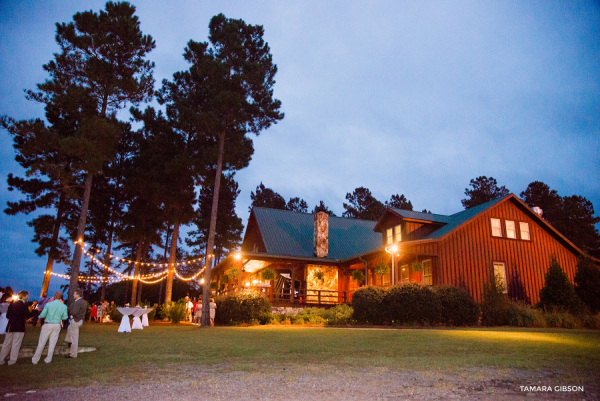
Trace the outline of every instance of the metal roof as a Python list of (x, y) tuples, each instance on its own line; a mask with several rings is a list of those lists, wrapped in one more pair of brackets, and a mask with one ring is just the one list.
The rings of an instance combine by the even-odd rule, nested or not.
[(450, 216), (430, 213), (412, 211), (393, 208), (389, 208), (396, 213), (404, 218), (411, 219), (444, 223), (449, 223), (451, 218)]
[(488, 209), (492, 206), (501, 201), (510, 195), (504, 197), (498, 198), (479, 205), (454, 214), (450, 216), (445, 216), (450, 219), (447, 224), (423, 238), (424, 239), (438, 239), (455, 229), (459, 226), (472, 218)]
[[(291, 256), (310, 258), (314, 257), (313, 248), (313, 241), (314, 225), (313, 214), (258, 207), (252, 209), (268, 254), (274, 255)], [(382, 244), (381, 234), (373, 231), (376, 222), (372, 221), (329, 216), (329, 249), (328, 256), (320, 259), (331, 260), (342, 260), (381, 248)]]

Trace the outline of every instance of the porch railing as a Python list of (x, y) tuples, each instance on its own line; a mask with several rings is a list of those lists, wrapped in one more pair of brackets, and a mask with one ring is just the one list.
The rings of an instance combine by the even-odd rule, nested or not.
[[(264, 296), (275, 306), (280, 305), (285, 305), (294, 304), (300, 306), (304, 305), (309, 306), (330, 306), (347, 303), (351, 302), (353, 291), (315, 290), (317, 289), (304, 289), (296, 290), (293, 297), (288, 289), (281, 293), (275, 292), (270, 292), (267, 288), (266, 291), (260, 293)], [(236, 290), (222, 291), (219, 295), (225, 295), (237, 292)], [(246, 288), (242, 291), (248, 291)]]

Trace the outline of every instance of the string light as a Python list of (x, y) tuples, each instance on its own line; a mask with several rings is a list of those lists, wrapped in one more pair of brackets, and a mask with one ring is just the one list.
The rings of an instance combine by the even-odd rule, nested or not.
[[(119, 277), (106, 277), (84, 276), (79, 276), (77, 281), (86, 282), (92, 282), (101, 283), (108, 282), (112, 283), (119, 282), (123, 280), (138, 280), (143, 283), (148, 284), (154, 284), (166, 279), (172, 265), (174, 274), (182, 281), (189, 281), (193, 280), (202, 274), (205, 268), (205, 266), (196, 273), (189, 277), (183, 277), (175, 268), (176, 266), (196, 263), (202, 260), (202, 258), (169, 264), (165, 263), (158, 263), (136, 262), (110, 254), (108, 256), (117, 260), (120, 260), (129, 264), (134, 263), (142, 266), (167, 267), (164, 271), (142, 275), (127, 275), (116, 270), (98, 260), (97, 256), (85, 249), (90, 244), (85, 244), (82, 239), (73, 242), (76, 245), (81, 244), (83, 253), (91, 258), (93, 262), (99, 265)], [(70, 275), (46, 271), (44, 274), (55, 276), (70, 280)], [(100, 253), (101, 249), (96, 249), (95, 253)], [(211, 253), (207, 258), (215, 257)], [(158, 278), (155, 280), (150, 280), (154, 278)]]

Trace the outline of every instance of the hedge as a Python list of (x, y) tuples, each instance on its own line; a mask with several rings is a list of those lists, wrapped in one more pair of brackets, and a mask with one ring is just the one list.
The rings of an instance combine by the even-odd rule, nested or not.
[(438, 296), (442, 305), (441, 323), (450, 326), (456, 326), (475, 325), (478, 323), (480, 315), (480, 308), (471, 295), (465, 290), (461, 288), (450, 286), (441, 286), (432, 288)]
[(263, 324), (270, 322), (271, 318), (271, 305), (269, 301), (258, 293), (236, 293), (220, 297), (217, 297), (215, 301), (217, 308), (215, 315), (215, 322), (221, 324), (232, 325), (245, 323), (252, 324), (256, 322)]
[(357, 323), (364, 324), (369, 324), (380, 325), (385, 323), (386, 317), (386, 311), (383, 306), (383, 299), (386, 292), (383, 288), (371, 286), (363, 287), (355, 291), (352, 297), (353, 318)]
[(442, 305), (440, 300), (437, 295), (430, 287), (414, 283), (396, 285), (390, 288), (386, 293), (383, 300), (386, 311), (386, 322), (393, 324), (425, 324), (433, 325), (441, 323)]

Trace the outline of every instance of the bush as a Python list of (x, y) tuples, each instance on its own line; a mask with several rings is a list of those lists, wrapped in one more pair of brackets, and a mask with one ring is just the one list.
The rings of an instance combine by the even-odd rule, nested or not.
[(186, 315), (186, 308), (184, 299), (180, 299), (179, 301), (173, 302), (165, 307), (164, 313), (167, 317), (171, 323), (177, 324), (181, 321), (185, 319)]
[(582, 324), (576, 317), (569, 313), (563, 312), (551, 312), (543, 314), (545, 318), (547, 327), (565, 328), (570, 329), (581, 328)]
[(435, 325), (441, 323), (442, 305), (438, 296), (429, 286), (413, 283), (395, 285), (388, 290), (383, 298), (383, 302), (387, 311), (387, 319), (389, 323), (398, 324), (426, 324)]
[(353, 319), (360, 324), (372, 324), (379, 325), (384, 324), (386, 314), (383, 305), (385, 290), (381, 288), (372, 286), (368, 286), (359, 289), (355, 291), (352, 297)]
[(583, 317), (582, 322), (584, 327), (591, 329), (600, 330), (600, 314), (595, 314), (597, 315), (587, 315)]
[(267, 299), (257, 293), (235, 293), (229, 295), (216, 298), (217, 310), (215, 316), (215, 320), (217, 323), (230, 325), (234, 324), (251, 323), (251, 321), (256, 320), (261, 324), (265, 324), (271, 321), (271, 305)]
[(536, 327), (543, 328), (547, 325), (545, 317), (543, 313), (529, 305), (518, 302), (511, 302), (507, 304), (506, 315), (506, 321), (505, 323), (511, 326), (522, 327)]
[(540, 300), (538, 307), (547, 311), (558, 311), (562, 312), (569, 311), (573, 313), (581, 313), (583, 305), (575, 292), (574, 286), (571, 283), (567, 275), (560, 266), (556, 259), (553, 257), (549, 269), (545, 276), (545, 285), (540, 291)]
[(327, 310), (326, 309), (323, 316), (326, 321), (326, 324), (332, 326), (346, 325), (351, 324), (352, 320), (353, 312), (353, 308), (348, 305), (337, 305)]
[(123, 315), (118, 311), (116, 306), (113, 307), (113, 308), (108, 311), (108, 314), (111, 320), (111, 321), (115, 322), (120, 323), (121, 319), (122, 319)]
[(574, 279), (575, 285), (575, 291), (581, 300), (589, 309), (592, 313), (596, 313), (600, 312), (600, 270), (594, 261), (588, 256), (582, 256), (578, 259), (577, 268)]
[(156, 320), (168, 320), (168, 305), (163, 303), (164, 304), (157, 305), (155, 308), (155, 316), (154, 316)]
[(499, 280), (498, 277), (492, 276), (488, 282), (484, 286), (484, 299), (481, 306), (482, 316), (482, 324), (486, 326), (493, 326), (508, 325), (508, 312), (509, 304), (507, 298), (503, 292), (504, 288), (502, 280)]
[(478, 323), (480, 315), (480, 308), (471, 295), (466, 290), (452, 286), (442, 286), (438, 287), (433, 287), (434, 292), (438, 295), (442, 308), (441, 319), (441, 323), (450, 326), (456, 326), (475, 325)]

